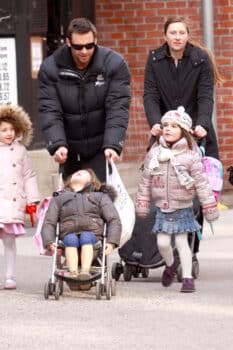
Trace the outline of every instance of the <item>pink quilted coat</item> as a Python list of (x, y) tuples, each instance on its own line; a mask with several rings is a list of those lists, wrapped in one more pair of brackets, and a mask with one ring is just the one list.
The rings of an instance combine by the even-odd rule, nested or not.
[(31, 124), (28, 114), (20, 107), (8, 106), (0, 106), (0, 122), (4, 117), (4, 121), (10, 120), (13, 117), (15, 121), (15, 126), (17, 126), (17, 136), (14, 142), (10, 145), (0, 143), (0, 159), (1, 163), (0, 170), (0, 223), (24, 223), (25, 217), (25, 208), (26, 204), (37, 202), (40, 200), (37, 182), (36, 175), (32, 167), (32, 163), (27, 153), (25, 146), (30, 141), (31, 135)]
[(182, 169), (188, 173), (193, 180), (193, 185), (188, 189), (180, 184), (171, 159), (164, 161), (159, 161), (157, 169), (152, 172), (150, 166), (152, 158), (158, 158), (161, 151), (161, 146), (163, 150), (169, 150), (163, 138), (161, 136), (160, 141), (161, 145), (155, 144), (152, 147), (146, 157), (144, 164), (144, 169), (138, 186), (138, 190), (136, 200), (136, 212), (139, 214), (148, 214), (149, 210), (151, 196), (155, 201), (156, 206), (162, 208), (160, 209), (173, 210), (191, 207), (194, 198), (197, 193), (202, 207), (208, 206), (212, 204), (216, 206), (216, 202), (206, 174), (203, 165), (201, 156), (197, 149), (189, 150), (186, 139), (183, 138), (173, 145), (171, 149), (175, 163), (180, 164)]

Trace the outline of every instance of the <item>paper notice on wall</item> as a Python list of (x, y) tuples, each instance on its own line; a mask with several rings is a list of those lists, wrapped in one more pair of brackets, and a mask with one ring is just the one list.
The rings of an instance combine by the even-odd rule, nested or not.
[(0, 38), (0, 105), (8, 103), (14, 104), (14, 105), (18, 103), (17, 83), (16, 60), (16, 55), (15, 38)]

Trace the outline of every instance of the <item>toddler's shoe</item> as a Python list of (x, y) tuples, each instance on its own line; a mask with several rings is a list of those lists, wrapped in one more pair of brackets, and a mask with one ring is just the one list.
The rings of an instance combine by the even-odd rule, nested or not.
[(195, 290), (194, 279), (192, 278), (183, 278), (182, 282), (182, 286), (180, 291), (184, 293), (190, 293), (195, 292)]
[(91, 275), (88, 271), (80, 271), (80, 272), (77, 277), (77, 279), (82, 281), (90, 279)]
[(162, 285), (166, 287), (170, 286), (174, 280), (177, 270), (178, 267), (180, 263), (179, 258), (180, 257), (176, 256), (175, 255), (173, 264), (170, 266), (166, 266), (162, 276)]
[(16, 281), (12, 279), (8, 279), (5, 281), (4, 288), (5, 289), (9, 290), (13, 289), (16, 289)]
[[(77, 279), (78, 277), (78, 280), (82, 281), (86, 281), (86, 280), (88, 281), (90, 279), (91, 275), (89, 271), (80, 271), (80, 274), (79, 272)], [(80, 290), (85, 291), (90, 290), (91, 288), (91, 283), (88, 283), (88, 282), (84, 284), (80, 284), (79, 286)]]
[(75, 278), (76, 279), (78, 275), (78, 272), (76, 271), (71, 271), (70, 270), (69, 275), (71, 278)]

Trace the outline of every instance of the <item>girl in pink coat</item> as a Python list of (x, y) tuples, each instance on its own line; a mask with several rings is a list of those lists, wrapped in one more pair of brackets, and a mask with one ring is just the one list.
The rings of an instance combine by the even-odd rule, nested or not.
[(0, 238), (3, 240), (4, 252), (5, 278), (4, 289), (16, 289), (15, 273), (16, 255), (16, 245), (15, 238), (21, 235), (25, 234), (24, 222), (25, 218), (25, 211), (26, 205), (33, 205), (39, 202), (39, 195), (35, 171), (33, 171), (32, 165), (25, 146), (29, 144), (32, 136), (32, 127), (30, 119), (27, 113), (20, 106), (2, 105), (0, 108), (0, 157), (1, 161), (0, 174)]
[[(200, 230), (200, 226), (195, 219), (193, 211), (193, 198), (197, 195), (201, 204), (203, 213), (207, 221), (211, 222), (218, 218), (217, 204), (204, 169), (200, 152), (191, 135), (192, 120), (189, 115), (185, 112), (183, 107), (180, 107), (176, 110), (169, 111), (161, 118), (162, 128), (162, 135), (159, 140), (159, 142), (154, 144), (147, 155), (144, 165), (144, 169), (139, 184), (136, 202), (136, 210), (139, 216), (145, 217), (149, 212), (151, 196), (155, 202), (156, 210), (156, 216), (153, 231), (157, 236), (157, 242), (159, 251), (166, 264), (162, 279), (162, 284), (166, 287), (170, 286), (174, 279), (179, 263), (181, 263), (183, 281), (182, 285), (181, 292), (195, 292), (194, 281), (192, 275), (192, 253), (187, 238), (189, 232), (195, 232)], [(172, 236), (175, 236), (175, 243), (179, 256), (174, 257), (171, 242)]]

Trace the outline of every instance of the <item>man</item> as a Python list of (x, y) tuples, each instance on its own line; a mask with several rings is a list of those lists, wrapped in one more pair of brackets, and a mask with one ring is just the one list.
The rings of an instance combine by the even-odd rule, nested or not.
[(112, 50), (97, 45), (97, 32), (95, 26), (86, 18), (76, 18), (70, 22), (67, 32), (66, 44), (59, 48), (50, 56), (45, 59), (41, 66), (38, 77), (39, 87), (39, 115), (41, 128), (45, 138), (48, 151), (61, 166), (64, 179), (79, 169), (90, 168), (94, 170), (101, 181), (105, 181), (105, 159), (111, 158), (115, 161), (119, 160), (124, 142), (129, 117), (130, 95), (130, 74), (126, 63), (120, 55)]

